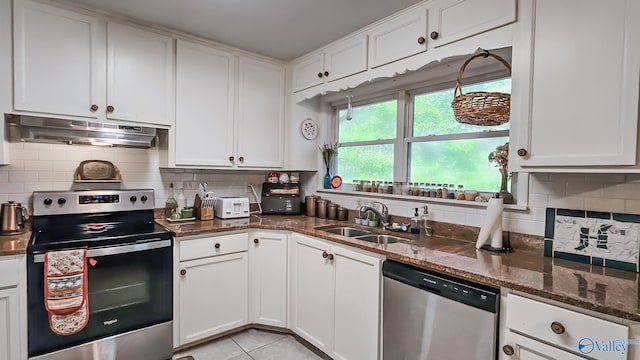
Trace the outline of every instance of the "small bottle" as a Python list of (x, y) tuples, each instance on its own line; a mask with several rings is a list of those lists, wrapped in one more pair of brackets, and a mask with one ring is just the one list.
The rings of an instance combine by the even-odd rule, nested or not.
[(419, 215), (418, 208), (414, 208), (414, 215), (411, 219), (410, 230), (411, 233), (416, 235), (420, 234)]
[(428, 207), (426, 204), (423, 208), (423, 213), (419, 218), (420, 236), (421, 238), (426, 237), (431, 237), (433, 232), (428, 214)]
[(182, 209), (186, 207), (186, 197), (184, 191), (185, 190), (181, 187), (179, 191), (179, 193), (177, 197), (177, 207), (178, 207), (177, 211), (181, 211)]
[(168, 197), (165, 204), (165, 217), (167, 218), (171, 218), (173, 210), (177, 208), (178, 204), (175, 198), (173, 183), (171, 183), (169, 188)]
[(436, 190), (435, 197), (438, 198), (442, 198), (443, 196), (443, 188), (442, 184), (437, 184), (436, 186)]
[(442, 184), (442, 193), (441, 198), (446, 199), (448, 198), (449, 190), (448, 184)]
[(436, 197), (436, 192), (437, 188), (435, 183), (431, 183), (429, 187), (429, 197), (434, 198)]
[(458, 187), (456, 193), (456, 200), (465, 200), (464, 187), (463, 185), (458, 185)]

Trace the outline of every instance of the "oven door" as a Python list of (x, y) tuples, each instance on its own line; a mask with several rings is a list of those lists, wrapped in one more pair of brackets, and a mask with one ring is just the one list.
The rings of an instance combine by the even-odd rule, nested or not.
[(28, 265), (28, 346), (30, 357), (44, 354), (95, 340), (172, 320), (172, 254), (173, 240), (169, 238), (104, 247), (90, 247), (87, 251), (87, 258), (96, 261), (88, 261), (88, 293), (90, 315), (88, 324), (81, 332), (67, 336), (56, 335), (49, 327), (48, 315), (44, 303), (44, 253), (29, 254)]

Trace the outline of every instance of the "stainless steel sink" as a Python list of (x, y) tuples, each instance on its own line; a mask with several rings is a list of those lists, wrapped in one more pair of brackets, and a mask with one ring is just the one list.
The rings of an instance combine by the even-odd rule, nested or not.
[(317, 228), (319, 230), (324, 231), (330, 233), (347, 237), (354, 237), (366, 235), (371, 234), (371, 232), (355, 228), (338, 226), (338, 227)]
[(357, 236), (356, 239), (369, 242), (381, 244), (389, 244), (403, 241), (407, 241), (407, 239), (389, 235), (375, 234), (371, 234), (369, 235)]

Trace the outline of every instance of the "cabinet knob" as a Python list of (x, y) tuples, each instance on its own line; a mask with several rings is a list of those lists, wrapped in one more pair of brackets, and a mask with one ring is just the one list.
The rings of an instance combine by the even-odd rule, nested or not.
[(334, 255), (332, 254), (328, 254), (327, 259), (331, 261), (334, 259)]
[(257, 244), (255, 245), (259, 244), (259, 239), (258, 238), (254, 238), (253, 242), (255, 243), (253, 244)]
[(329, 255), (326, 251), (323, 251), (322, 256), (323, 258), (327, 259)]
[(527, 151), (527, 150), (523, 148), (520, 148), (517, 150), (517, 154), (522, 157), (526, 156), (528, 152)]
[(221, 244), (219, 243), (217, 243), (213, 246), (217, 249), (219, 249), (221, 246)]
[(431, 39), (435, 40), (439, 37), (439, 33), (435, 31), (434, 31), (430, 33), (430, 37)]
[(422, 45), (422, 43), (423, 45), (426, 41), (425, 37), (419, 37), (417, 40), (418, 44)]
[(107, 107), (107, 111), (108, 113), (112, 113), (114, 110), (115, 109), (114, 106), (108, 105)]
[(319, 72), (317, 76), (320, 78), (324, 77), (323, 76), (322, 72)]
[(510, 356), (514, 354), (515, 353), (514, 348), (510, 345), (504, 345), (502, 349), (504, 353), (508, 356)]
[(185, 269), (181, 269), (180, 271), (180, 275), (183, 276), (185, 276), (187, 272), (187, 270)]
[(229, 156), (229, 161), (232, 162), (236, 159), (235, 158), (234, 156)]
[(328, 77), (329, 76), (329, 72), (327, 71), (325, 71), (324, 74), (325, 77)]
[(238, 160), (240, 161), (238, 162), (244, 162), (244, 157), (242, 156), (240, 156)]
[(93, 112), (96, 112), (99, 108), (99, 106), (95, 104), (93, 104), (90, 106), (90, 110)]
[(556, 334), (564, 334), (565, 332), (565, 327), (560, 323), (555, 321), (551, 323), (551, 330)]

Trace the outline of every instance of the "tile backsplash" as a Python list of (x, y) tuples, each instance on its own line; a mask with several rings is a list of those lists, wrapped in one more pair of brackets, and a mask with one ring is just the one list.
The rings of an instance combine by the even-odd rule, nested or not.
[(544, 252), (545, 256), (565, 259), (595, 265), (639, 272), (640, 241), (640, 215), (617, 213), (548, 208), (546, 210), (545, 241)]
[[(246, 192), (246, 184), (253, 184), (258, 192), (258, 185), (264, 181), (266, 172), (237, 171), (230, 170), (220, 171), (173, 169), (160, 169), (159, 149), (107, 148), (92, 146), (11, 142), (9, 148), (12, 165), (0, 166), (0, 202), (14, 200), (29, 204), (32, 191), (67, 190), (72, 188), (73, 173), (81, 161), (91, 159), (112, 161), (122, 172), (124, 188), (151, 188), (156, 190), (156, 205), (162, 207), (166, 199), (169, 184), (173, 182), (176, 188), (183, 186), (189, 201), (193, 201), (199, 181), (207, 181), (211, 189), (219, 196), (249, 196), (251, 203), (256, 201), (252, 194)], [(640, 213), (640, 174), (567, 174), (545, 173), (530, 175), (528, 209), (505, 211), (503, 226), (505, 230), (540, 236), (544, 236), (546, 207), (621, 213)], [(432, 220), (464, 225), (482, 226), (485, 209), (441, 204), (429, 204)], [(389, 206), (391, 215), (411, 216), (413, 208), (424, 205), (407, 200), (395, 200), (383, 200)], [(359, 197), (336, 194), (320, 194), (351, 209), (355, 208)], [(316, 181), (308, 181), (303, 189), (305, 194), (313, 193)]]

